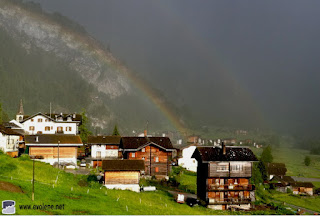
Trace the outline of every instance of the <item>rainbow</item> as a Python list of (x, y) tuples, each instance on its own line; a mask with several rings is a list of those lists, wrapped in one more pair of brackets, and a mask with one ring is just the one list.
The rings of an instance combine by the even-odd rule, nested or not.
[(169, 109), (163, 101), (157, 94), (146, 82), (135, 75), (135, 73), (128, 68), (118, 60), (109, 52), (101, 48), (101, 47), (97, 42), (86, 35), (81, 34), (75, 31), (69, 29), (55, 22), (43, 14), (25, 9), (19, 5), (5, 0), (6, 4), (16, 8), (24, 15), (41, 22), (59, 27), (60, 34), (64, 34), (71, 38), (75, 41), (81, 44), (81, 49), (84, 49), (94, 53), (95, 57), (99, 60), (118, 72), (125, 77), (143, 94), (150, 100), (180, 134), (183, 135), (186, 133), (186, 128), (176, 114)]

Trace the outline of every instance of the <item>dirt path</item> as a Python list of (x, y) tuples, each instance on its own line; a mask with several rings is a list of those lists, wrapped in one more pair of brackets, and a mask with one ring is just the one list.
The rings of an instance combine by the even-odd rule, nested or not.
[(22, 189), (20, 187), (8, 182), (0, 181), (0, 190), (12, 192), (19, 193), (23, 193)]

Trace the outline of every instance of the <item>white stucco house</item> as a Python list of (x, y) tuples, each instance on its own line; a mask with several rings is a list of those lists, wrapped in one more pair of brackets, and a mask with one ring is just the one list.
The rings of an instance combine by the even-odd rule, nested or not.
[(5, 125), (0, 125), (0, 150), (9, 155), (13, 157), (18, 155), (19, 144), (21, 139), (21, 134), (11, 129), (4, 126)]
[(198, 163), (196, 159), (192, 158), (191, 158), (197, 146), (196, 144), (192, 144), (185, 147), (181, 148), (182, 153), (182, 157), (178, 159), (178, 165), (190, 171), (197, 172), (197, 167)]
[(88, 136), (88, 140), (87, 144), (92, 147), (91, 148), (91, 166), (96, 167), (97, 163), (99, 165), (97, 166), (102, 166), (102, 160), (105, 159), (117, 159), (119, 154), (119, 148), (121, 137), (122, 136)]
[(82, 116), (78, 114), (44, 114), (40, 112), (31, 116), (18, 115), (16, 120), (20, 123), (25, 131), (29, 134), (71, 134), (75, 135), (79, 133), (78, 131), (78, 127), (81, 123), (82, 119)]

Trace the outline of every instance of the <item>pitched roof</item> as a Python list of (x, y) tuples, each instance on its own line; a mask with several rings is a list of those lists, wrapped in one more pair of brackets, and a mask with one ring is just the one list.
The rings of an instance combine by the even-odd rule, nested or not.
[(167, 137), (126, 137), (122, 137), (121, 140), (120, 144), (120, 148), (127, 149), (133, 149), (137, 150), (146, 146), (152, 144), (156, 145), (166, 150), (173, 150), (173, 147), (171, 142), (169, 138)]
[(11, 129), (4, 126), (5, 125), (0, 125), (0, 131), (2, 134), (9, 135), (13, 135), (20, 136), (21, 134)]
[(121, 136), (88, 136), (88, 140), (87, 144), (115, 144), (119, 145), (120, 144)]
[(283, 178), (282, 178), (278, 176), (274, 176), (272, 179), (272, 181), (279, 181), (289, 183), (295, 182), (295, 180), (290, 176), (283, 176)]
[(46, 118), (48, 118), (55, 122), (56, 122), (56, 118), (62, 117), (62, 121), (67, 121), (70, 116), (72, 121), (77, 121), (81, 122), (82, 120), (82, 115), (78, 114), (44, 114), (40, 112), (30, 116), (24, 116), (22, 121), (21, 121), (22, 123), (36, 116), (41, 115)]
[(258, 161), (258, 160), (254, 154), (249, 148), (245, 147), (226, 147), (226, 154), (224, 155), (221, 148), (215, 147), (209, 146), (211, 147), (197, 147), (197, 148), (194, 153), (193, 152), (192, 158), (196, 158), (200, 157), (203, 162), (216, 161)]
[[(37, 135), (25, 135), (25, 144), (28, 145), (35, 145), (42, 146), (40, 145), (49, 146), (57, 146), (59, 141), (59, 145), (64, 146), (68, 145), (79, 146), (83, 145), (83, 144), (79, 135), (70, 135), (50, 134), (39, 134)], [(38, 138), (38, 143), (37, 140), (37, 136)]]
[(315, 186), (310, 182), (296, 182), (289, 184), (293, 187), (301, 187), (312, 188)]
[(267, 166), (267, 170), (269, 175), (276, 175), (280, 176), (283, 175), (283, 176), (285, 175), (287, 170), (285, 164), (283, 163), (268, 163)]
[(144, 160), (103, 160), (102, 163), (102, 169), (106, 171), (141, 171), (145, 169)]

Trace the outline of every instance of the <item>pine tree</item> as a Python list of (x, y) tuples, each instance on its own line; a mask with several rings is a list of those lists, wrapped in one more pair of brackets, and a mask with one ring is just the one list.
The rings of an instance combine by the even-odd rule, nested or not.
[(311, 162), (311, 158), (308, 156), (306, 156), (304, 160), (304, 164), (307, 166), (309, 166)]
[(115, 125), (113, 131), (112, 135), (115, 136), (120, 136), (120, 134), (118, 130), (117, 125)]
[(79, 127), (80, 137), (83, 143), (86, 143), (89, 135), (93, 134), (92, 133), (88, 128), (87, 126), (88, 122), (88, 117), (86, 115), (86, 111), (84, 108), (81, 113), (82, 117), (82, 123)]
[(273, 159), (271, 146), (269, 144), (267, 147), (263, 149), (263, 151), (261, 155), (261, 162), (266, 163), (272, 163)]

